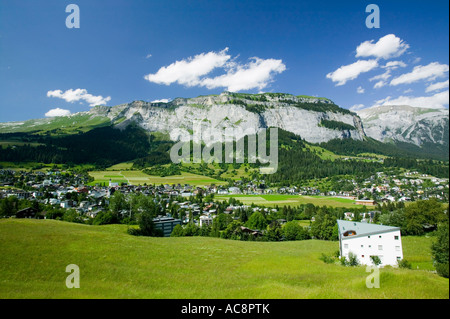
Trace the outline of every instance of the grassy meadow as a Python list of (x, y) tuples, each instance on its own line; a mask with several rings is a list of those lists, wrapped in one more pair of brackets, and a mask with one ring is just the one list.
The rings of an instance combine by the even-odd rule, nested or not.
[[(396, 298), (432, 298), (449, 299), (449, 281), (433, 273), (429, 247), (432, 239), (423, 237), (403, 237), (404, 257), (412, 262), (413, 269), (384, 268), (380, 270), (380, 288), (367, 288), (365, 282), (368, 275), (364, 267), (346, 267), (336, 264), (327, 264), (319, 259), (321, 253), (332, 254), (338, 249), (338, 242), (313, 240), (284, 242), (249, 242), (200, 237), (162, 238), (136, 237), (127, 234), (125, 225), (92, 226), (51, 220), (2, 219), (0, 223), (0, 298), (168, 298), (188, 298), (192, 299), (215, 298), (221, 299), (241, 298), (245, 299), (262, 298), (300, 299), (307, 298), (361, 298), (365, 299)], [(69, 289), (64, 285), (68, 274), (65, 270), (68, 264), (77, 264), (80, 269), (80, 289)]]
[(139, 170), (107, 170), (103, 171), (92, 171), (88, 173), (95, 179), (89, 185), (101, 184), (104, 183), (108, 186), (109, 180), (120, 183), (124, 182), (133, 185), (156, 184), (158, 185), (163, 184), (189, 184), (195, 186), (204, 186), (212, 184), (221, 185), (226, 184), (226, 182), (221, 181), (205, 176), (184, 172), (180, 175), (166, 176), (164, 177), (148, 175)]
[[(295, 195), (273, 194), (267, 194), (263, 195), (216, 195), (215, 200), (227, 200), (232, 197), (246, 205), (250, 205), (252, 204), (270, 207), (281, 206), (296, 206), (303, 204), (311, 203), (317, 206), (348, 207), (346, 208), (360, 208), (364, 206), (360, 205), (356, 205), (354, 200), (344, 198), (321, 196), (305, 196)], [(368, 210), (374, 207), (368, 206)]]

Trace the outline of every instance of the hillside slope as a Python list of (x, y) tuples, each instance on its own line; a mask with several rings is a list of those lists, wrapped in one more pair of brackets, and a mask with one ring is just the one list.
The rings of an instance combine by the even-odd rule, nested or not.
[[(368, 289), (365, 285), (367, 274), (365, 267), (346, 267), (336, 264), (326, 264), (318, 258), (322, 253), (333, 254), (338, 248), (338, 242), (312, 240), (284, 242), (250, 242), (201, 237), (156, 238), (127, 235), (125, 225), (92, 226), (51, 220), (2, 219), (0, 223), (0, 268), (0, 299), (17, 298), (186, 298), (190, 299), (205, 298), (249, 299), (268, 298), (294, 299), (309, 298), (356, 298), (360, 299), (387, 298), (449, 298), (448, 280), (428, 271), (399, 269), (381, 269), (380, 289)], [(421, 237), (402, 238), (405, 258), (413, 262), (413, 268), (417, 268), (413, 260), (427, 260), (431, 263), (429, 248), (432, 239)], [(68, 275), (65, 271), (68, 264), (77, 264), (80, 270), (80, 289), (67, 289), (65, 282)]]

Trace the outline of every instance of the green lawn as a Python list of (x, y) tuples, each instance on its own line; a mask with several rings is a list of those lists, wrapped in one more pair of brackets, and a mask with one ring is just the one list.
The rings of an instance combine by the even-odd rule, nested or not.
[[(51, 220), (36, 220), (2, 219), (0, 223), (0, 298), (187, 298), (191, 299), (210, 298), (228, 299), (237, 298), (251, 299), (256, 298), (361, 298), (365, 299), (380, 298), (449, 298), (449, 281), (429, 271), (388, 268), (380, 270), (380, 288), (368, 289), (365, 285), (367, 274), (365, 267), (346, 267), (336, 264), (326, 264), (319, 259), (321, 253), (331, 254), (338, 249), (338, 243), (315, 240), (284, 242), (249, 242), (200, 237), (166, 238), (135, 237), (127, 234), (125, 225), (90, 226)], [(431, 238), (412, 238), (403, 239), (405, 259), (430, 264), (431, 257), (426, 247), (431, 244)], [(69, 274), (64, 271), (69, 264), (77, 264), (80, 269), (80, 289), (68, 289), (64, 283)]]
[(117, 171), (107, 170), (105, 171), (92, 171), (88, 173), (94, 178), (94, 182), (89, 183), (90, 185), (94, 185), (98, 183), (103, 183), (108, 184), (110, 179), (111, 181), (120, 183), (125, 182), (133, 185), (154, 184), (188, 184), (196, 186), (204, 186), (212, 184), (221, 185), (227, 183), (205, 176), (183, 172), (179, 175), (168, 176), (164, 177), (148, 175), (138, 170), (129, 170)]
[(240, 201), (244, 204), (249, 205), (253, 203), (259, 205), (270, 207), (281, 206), (296, 206), (303, 204), (311, 203), (317, 206), (348, 207), (346, 208), (360, 208), (364, 206), (360, 205), (356, 205), (354, 200), (342, 198), (321, 196), (306, 196), (294, 195), (275, 194), (271, 195), (216, 195), (214, 199), (221, 200), (227, 200), (232, 197)]
[(123, 162), (125, 163), (120, 163), (112, 166), (106, 169), (109, 170), (122, 170), (131, 169), (133, 165), (133, 163), (131, 162)]

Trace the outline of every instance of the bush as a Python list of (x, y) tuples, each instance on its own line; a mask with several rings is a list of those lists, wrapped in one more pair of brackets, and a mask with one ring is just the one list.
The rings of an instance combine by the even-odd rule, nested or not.
[(357, 256), (351, 252), (350, 252), (348, 256), (348, 266), (358, 266), (359, 264), (359, 262)]
[(303, 227), (299, 225), (300, 224), (296, 221), (290, 221), (285, 224), (282, 229), (283, 231), (284, 236), (286, 240), (300, 240), (302, 236), (303, 232)]
[(319, 258), (319, 259), (328, 264), (334, 263), (335, 261), (335, 259), (331, 256), (325, 255), (327, 254), (322, 253), (320, 257)]
[(266, 219), (262, 213), (258, 211), (256, 211), (251, 215), (246, 224), (247, 227), (251, 229), (255, 229), (260, 230), (266, 229), (268, 223), (267, 223)]
[(359, 262), (357, 256), (351, 252), (348, 254), (348, 258), (347, 258), (343, 256), (340, 258), (340, 262), (342, 266), (353, 266), (351, 267), (358, 266), (359, 264)]
[(199, 234), (199, 232), (200, 228), (193, 224), (188, 224), (183, 230), (183, 231), (184, 236), (198, 236)]
[(436, 234), (436, 239), (433, 243), (431, 248), (432, 250), (432, 256), (437, 273), (441, 276), (448, 278), (449, 274), (449, 226), (448, 221), (439, 225)]
[(135, 236), (142, 236), (141, 230), (137, 228), (128, 228), (127, 231), (128, 234)]
[(381, 258), (380, 260), (379, 256), (375, 256), (377, 255), (373, 256), (370, 256), (370, 258), (375, 266), (379, 266), (381, 263)]
[(163, 231), (160, 229), (155, 227), (155, 224), (154, 224), (152, 215), (148, 212), (143, 212), (145, 213), (141, 213), (138, 219), (139, 229), (133, 228), (129, 228), (127, 231), (128, 234), (138, 236), (144, 236), (163, 237)]
[(339, 260), (341, 265), (344, 266), (348, 266), (348, 262), (346, 258), (347, 257), (342, 256)]
[(281, 241), (283, 238), (283, 233), (280, 225), (277, 221), (273, 221), (267, 228), (266, 234), (265, 235), (265, 239), (268, 241)]
[(64, 214), (62, 218), (64, 221), (78, 223), (84, 223), (84, 222), (79, 213), (72, 209), (68, 209)]
[(336, 250), (333, 256), (336, 258), (339, 258), (340, 254), (340, 250), (338, 250), (340, 249)]
[(412, 266), (410, 262), (405, 259), (402, 259), (398, 261), (398, 264), (399, 268), (410, 269), (412, 269)]
[(118, 220), (116, 216), (110, 212), (106, 211), (100, 211), (95, 217), (92, 222), (93, 225), (101, 225), (118, 223)]
[(436, 263), (435, 266), (436, 270), (438, 274), (439, 275), (446, 278), (449, 278), (449, 263)]
[(181, 225), (176, 225), (173, 230), (171, 234), (171, 237), (180, 237), (184, 236), (184, 233), (183, 229)]

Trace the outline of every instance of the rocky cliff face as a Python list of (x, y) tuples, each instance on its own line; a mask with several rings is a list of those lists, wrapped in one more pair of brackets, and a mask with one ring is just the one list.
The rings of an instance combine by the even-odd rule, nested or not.
[(127, 127), (130, 123), (135, 123), (149, 132), (160, 132), (166, 134), (172, 141), (193, 139), (198, 142), (199, 136), (195, 134), (200, 126), (203, 133), (208, 132), (210, 142), (217, 140), (224, 134), (238, 139), (248, 134), (253, 134), (270, 127), (275, 127), (291, 132), (312, 143), (326, 142), (332, 139), (347, 139), (364, 140), (366, 135), (382, 142), (396, 141), (410, 143), (418, 146), (435, 145), (444, 150), (449, 144), (449, 111), (445, 109), (440, 110), (402, 106), (387, 106), (371, 108), (359, 111), (357, 114), (338, 107), (330, 99), (277, 93), (249, 94), (225, 92), (219, 95), (202, 96), (194, 98), (178, 98), (168, 103), (155, 103), (136, 101), (111, 107), (105, 106), (97, 106), (86, 112), (82, 112), (63, 117), (47, 118), (18, 122), (0, 123), (0, 133), (44, 131), (59, 129), (74, 133), (110, 123), (120, 129)]
[(358, 114), (362, 120), (366, 134), (373, 138), (383, 142), (394, 141), (406, 142), (421, 146), (426, 143), (437, 144), (448, 146), (449, 142), (448, 134), (449, 134), (449, 109), (436, 109), (420, 108), (408, 106), (397, 106), (387, 106), (375, 107), (358, 111)]
[[(362, 140), (365, 135), (360, 118), (355, 114), (338, 107), (331, 101), (327, 99), (311, 97), (298, 97), (286, 94), (239, 94), (225, 92), (216, 96), (205, 96), (188, 99), (180, 98), (168, 103), (151, 103), (139, 101), (112, 107), (104, 114), (114, 122), (120, 122), (117, 127), (122, 128), (133, 121), (148, 131), (168, 133), (172, 140), (186, 140), (188, 133), (192, 134), (199, 125), (211, 129), (211, 135), (219, 134), (226, 129), (233, 131), (234, 137), (239, 138), (247, 134), (254, 133), (269, 127), (277, 127), (296, 134), (308, 141), (314, 143), (325, 142), (335, 138), (350, 138)], [(354, 128), (343, 130), (325, 127), (322, 123), (323, 119), (346, 124)], [(98, 115), (99, 111), (94, 108), (91, 112)], [(105, 111), (103, 107), (100, 113)]]

